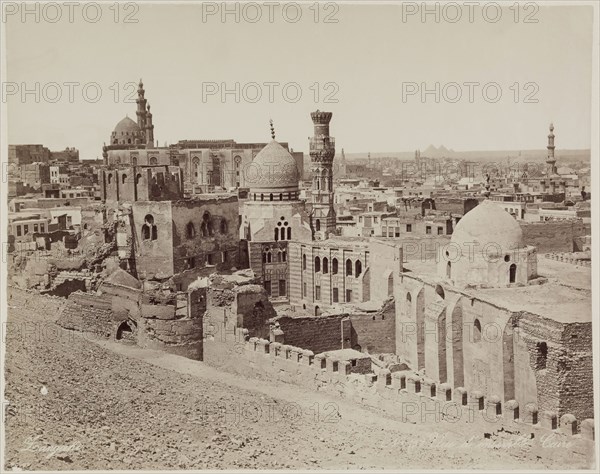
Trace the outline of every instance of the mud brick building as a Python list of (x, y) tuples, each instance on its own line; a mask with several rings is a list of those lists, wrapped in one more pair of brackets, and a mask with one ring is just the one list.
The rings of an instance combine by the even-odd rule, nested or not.
[[(467, 391), (477, 397), (498, 399), (503, 405), (518, 406), (522, 413), (548, 413), (556, 418), (570, 413), (580, 420), (593, 417), (591, 320), (590, 291), (585, 288), (574, 288), (544, 277), (538, 266), (536, 248), (525, 245), (521, 229), (517, 221), (496, 204), (486, 200), (461, 219), (449, 245), (441, 248), (437, 262), (409, 262), (394, 290), (396, 305), (396, 345), (398, 353), (411, 368), (439, 385), (444, 383), (456, 391)], [(456, 249), (462, 249), (462, 254), (457, 256)]]

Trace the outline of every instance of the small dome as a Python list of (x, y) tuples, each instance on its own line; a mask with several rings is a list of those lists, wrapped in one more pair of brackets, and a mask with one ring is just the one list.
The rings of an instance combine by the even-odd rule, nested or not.
[(263, 192), (267, 191), (280, 192), (297, 191), (299, 175), (295, 159), (287, 150), (276, 141), (273, 140), (257, 154), (252, 163), (246, 170), (246, 181), (252, 191)]
[(130, 118), (126, 116), (126, 117), (119, 122), (116, 126), (113, 133), (120, 136), (122, 132), (129, 132), (129, 134), (136, 134), (141, 133), (141, 129), (135, 121)]
[(498, 248), (500, 253), (524, 247), (522, 229), (516, 220), (498, 204), (489, 200), (485, 200), (466, 214), (458, 223), (453, 233), (451, 242), (460, 245), (464, 252), (468, 250), (471, 243), (475, 244), (474, 251), (480, 251), (485, 248), (490, 255)]

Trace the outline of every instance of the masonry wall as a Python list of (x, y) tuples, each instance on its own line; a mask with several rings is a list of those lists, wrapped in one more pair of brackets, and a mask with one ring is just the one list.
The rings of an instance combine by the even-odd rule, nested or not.
[(576, 220), (553, 221), (537, 222), (529, 222), (519, 221), (523, 234), (524, 240), (527, 245), (536, 246), (539, 253), (556, 251), (563, 252), (571, 252), (575, 250), (575, 241), (579, 238), (590, 233), (590, 232), (583, 223), (583, 220)]
[[(217, 270), (229, 269), (237, 265), (238, 237), (238, 202), (236, 196), (221, 197), (173, 201), (172, 206), (172, 239), (174, 272), (179, 273), (189, 267), (189, 258), (193, 256), (195, 266), (213, 265)], [(194, 230), (194, 234), (191, 238), (188, 233), (188, 227), (190, 223)], [(203, 224), (207, 232), (203, 234)]]
[(81, 332), (90, 333), (107, 338), (112, 338), (116, 332), (117, 327), (124, 319), (114, 315), (112, 311), (110, 299), (88, 293), (73, 293), (68, 297), (68, 302), (61, 313), (56, 323), (64, 328)]
[(284, 334), (284, 344), (311, 350), (316, 354), (323, 352), (342, 349), (343, 348), (342, 341), (343, 337), (342, 332), (342, 320), (347, 319), (346, 314), (332, 316), (296, 318), (286, 317), (277, 318), (280, 327)]
[(389, 301), (378, 313), (352, 314), (349, 317), (351, 322), (352, 340), (352, 348), (371, 354), (389, 353), (396, 354), (395, 313), (395, 306), (393, 301)]

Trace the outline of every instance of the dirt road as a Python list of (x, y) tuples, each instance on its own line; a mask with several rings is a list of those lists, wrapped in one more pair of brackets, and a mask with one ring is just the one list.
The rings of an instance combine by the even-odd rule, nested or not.
[(592, 443), (571, 445), (566, 437), (533, 438), (527, 430), (511, 434), (477, 423), (453, 423), (428, 419), (414, 423), (404, 423), (348, 402), (286, 384), (265, 383), (220, 372), (202, 363), (121, 343), (95, 340), (64, 330), (54, 325), (62, 301), (10, 290), (6, 359), (6, 450), (5, 468), (58, 470), (89, 469), (318, 469), (500, 468), (504, 469), (589, 468), (592, 462)]

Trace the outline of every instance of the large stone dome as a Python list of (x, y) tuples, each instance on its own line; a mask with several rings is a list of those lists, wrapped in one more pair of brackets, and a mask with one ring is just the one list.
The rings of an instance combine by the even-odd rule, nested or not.
[(299, 175), (296, 162), (292, 155), (282, 146), (277, 141), (272, 140), (257, 154), (252, 163), (246, 170), (246, 181), (249, 185), (251, 192), (258, 193), (281, 193), (294, 192), (298, 191), (298, 183)]
[(133, 120), (127, 116), (121, 120), (115, 127), (114, 131), (117, 135), (121, 135), (122, 133), (131, 135), (141, 132), (139, 125)]
[(487, 254), (496, 253), (497, 248), (501, 254), (509, 250), (524, 248), (522, 229), (516, 220), (498, 204), (489, 200), (485, 200), (464, 216), (457, 225), (453, 233), (451, 241), (459, 245), (464, 250), (475, 244), (474, 251), (480, 251), (486, 249)]

